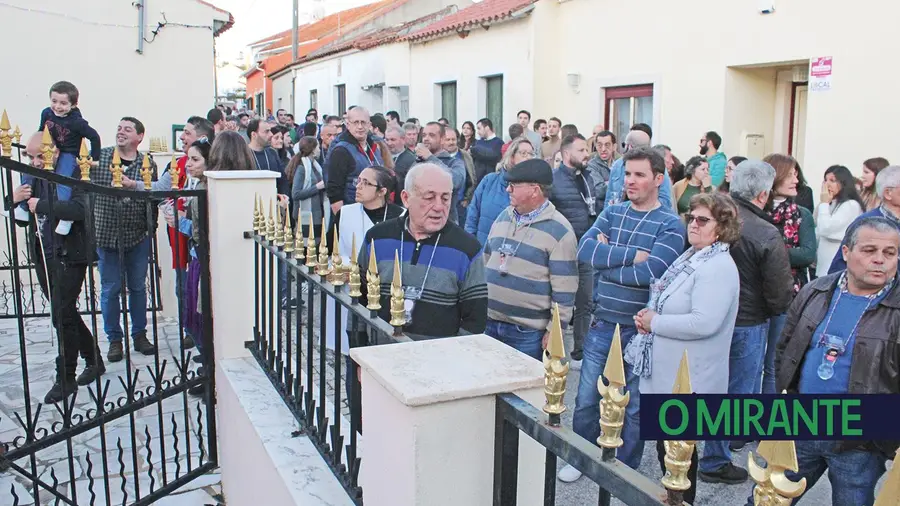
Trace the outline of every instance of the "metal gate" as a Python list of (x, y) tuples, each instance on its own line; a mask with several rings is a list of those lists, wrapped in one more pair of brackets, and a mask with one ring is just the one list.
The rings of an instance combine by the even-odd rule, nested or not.
[[(0, 504), (148, 505), (217, 467), (212, 326), (209, 277), (206, 192), (202, 190), (180, 191), (140, 191), (121, 188), (122, 167), (112, 163), (112, 186), (90, 181), (98, 175), (96, 166), (70, 178), (55, 174), (52, 148), (47, 135), (38, 161), (45, 169), (21, 162), (28, 156), (9, 126), (4, 112), (0, 128), (0, 161), (6, 233), (0, 279), (0, 302), (7, 306), (0, 310), (0, 481)], [(106, 364), (106, 374), (80, 386), (62, 402), (44, 403), (44, 395), (58, 378), (66, 346), (92, 347), (72, 338), (65, 312), (60, 279), (78, 269), (64, 262), (53, 263), (40, 253), (44, 248), (58, 255), (69, 244), (51, 232), (45, 240), (36, 233), (41, 225), (33, 219), (26, 225), (16, 223), (11, 191), (20, 184), (20, 176), (33, 178), (33, 187), (41, 187), (49, 208), (44, 216), (51, 223), (63, 207), (57, 196), (57, 184), (72, 188), (71, 202), (84, 203), (83, 226), (90, 245), (98, 237), (94, 219), (100, 204), (117, 215), (116, 226), (101, 232), (115, 234), (117, 247), (106, 251), (107, 269), (103, 276), (96, 258), (86, 268), (75, 312), (90, 332), (95, 360), (100, 356)], [(195, 297), (199, 294), (198, 325), (186, 326), (189, 316), (180, 310), (178, 318), (164, 318), (159, 314), (161, 290), (174, 290), (176, 286), (159, 286), (158, 246), (156, 235), (160, 203), (177, 199), (196, 199), (202, 240), (192, 248), (197, 253), (189, 268), (199, 280)], [(110, 320), (117, 320), (124, 331), (122, 360), (113, 363), (106, 360), (109, 344), (103, 314)], [(129, 286), (130, 265), (139, 265), (147, 253), (146, 307), (141, 307), (140, 286)], [(133, 345), (146, 316), (146, 337), (156, 348), (140, 354)], [(123, 239), (125, 230), (143, 230), (140, 253)], [(48, 263), (50, 302), (36, 282)], [(140, 172), (145, 182), (156, 179), (147, 157)], [(193, 278), (175, 273), (179, 288)], [(81, 350), (76, 371), (83, 372), (86, 356)], [(86, 154), (77, 160), (81, 168), (91, 167)], [(123, 219), (129, 213), (143, 217), (136, 222)], [(195, 342), (203, 345), (202, 357), (194, 347)], [(61, 375), (66, 386), (73, 386), (65, 373)], [(118, 297), (113, 297), (115, 284), (121, 287)], [(117, 259), (119, 268), (111, 268), (112, 259)], [(172, 248), (177, 257), (182, 248)], [(114, 313), (114, 301), (121, 309)]]

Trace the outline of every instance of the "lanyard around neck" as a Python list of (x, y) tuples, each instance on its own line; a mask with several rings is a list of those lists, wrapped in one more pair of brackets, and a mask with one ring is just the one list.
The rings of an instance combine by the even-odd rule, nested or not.
[[(426, 284), (438, 245), (441, 237), (441, 233), (439, 233), (436, 239), (428, 265), (426, 269), (425, 275), (419, 291), (420, 295), (424, 291), (424, 287)], [(400, 260), (399, 265), (400, 271), (401, 285), (405, 286), (403, 282), (403, 276), (402, 267), (404, 260), (404, 239), (403, 235), (408, 225), (409, 220), (407, 219), (404, 224), (404, 228), (401, 230), (400, 245)]]
[[(632, 231), (625, 245), (626, 247), (630, 246), (631, 241), (637, 232), (640, 228), (642, 224), (647, 217), (654, 210), (651, 210), (646, 212)], [(620, 239), (622, 230), (624, 227), (625, 221), (628, 217), (628, 212), (632, 207), (630, 203), (625, 210), (619, 229), (616, 236), (616, 245), (620, 245)]]

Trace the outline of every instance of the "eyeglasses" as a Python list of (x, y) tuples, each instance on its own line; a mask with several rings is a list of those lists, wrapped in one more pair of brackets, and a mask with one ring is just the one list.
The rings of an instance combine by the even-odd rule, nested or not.
[(361, 120), (358, 120), (354, 121), (346, 121), (346, 125), (347, 124), (357, 127), (361, 127), (368, 126), (369, 122), (367, 121)]
[(685, 214), (686, 223), (689, 225), (696, 220), (698, 224), (698, 227), (702, 228), (712, 221), (716, 221), (713, 218), (704, 216), (695, 216), (691, 214)]
[(508, 188), (512, 191), (516, 190), (518, 188), (531, 187), (536, 186), (540, 186), (536, 183), (532, 183), (521, 182), (517, 183), (510, 183), (508, 184)]
[(372, 187), (376, 189), (376, 190), (381, 188), (381, 186), (376, 183), (372, 183), (369, 181), (362, 178), (357, 178), (355, 182), (355, 186), (360, 187)]

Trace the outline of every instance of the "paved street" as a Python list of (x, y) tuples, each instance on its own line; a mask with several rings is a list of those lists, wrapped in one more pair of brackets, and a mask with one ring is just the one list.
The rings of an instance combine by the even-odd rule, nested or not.
[[(108, 491), (110, 504), (122, 504), (127, 493), (127, 505), (135, 499), (137, 486), (142, 496), (198, 465), (207, 452), (205, 407), (198, 398), (179, 394), (136, 411), (133, 417), (126, 416), (110, 421), (99, 427), (71, 437), (71, 449), (63, 441), (36, 452), (33, 464), (27, 457), (15, 462), (30, 472), (34, 469), (42, 481), (51, 485), (56, 480), (58, 490), (71, 499), (73, 482), (78, 505), (106, 504)], [(0, 441), (11, 443), (25, 434), (17, 414), (24, 420), (25, 393), (23, 389), (18, 327), (15, 319), (0, 320)], [(35, 410), (54, 381), (55, 341), (52, 345), (48, 318), (28, 318), (26, 322), (26, 339), (31, 408)], [(217, 503), (213, 496), (221, 492), (220, 475), (214, 472), (198, 478), (168, 498), (154, 503), (163, 506), (198, 506)], [(0, 505), (35, 505), (30, 481), (10, 469), (0, 474)], [(172, 320), (159, 321), (160, 362), (167, 361), (163, 377), (171, 380), (177, 374), (173, 358), (181, 356), (177, 324)], [(125, 361), (110, 365), (104, 378), (107, 400), (118, 403), (127, 383)], [(148, 369), (155, 369), (154, 358), (132, 353), (132, 376), (137, 372), (137, 390), (145, 390), (153, 384)], [(75, 416), (92, 417), (94, 404), (88, 387), (80, 387), (74, 406)], [(42, 406), (37, 426), (48, 429), (63, 418), (53, 406)], [(38, 505), (57, 504), (49, 493), (39, 494)], [(105, 358), (107, 344), (101, 329), (100, 346)], [(96, 502), (91, 502), (92, 493), (96, 495)], [(85, 316), (89, 328), (92, 321)]]

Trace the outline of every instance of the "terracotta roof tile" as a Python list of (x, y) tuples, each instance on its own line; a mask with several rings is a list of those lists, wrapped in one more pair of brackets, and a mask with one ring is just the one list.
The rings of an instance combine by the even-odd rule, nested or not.
[(235, 22), (233, 15), (229, 12), (216, 6), (209, 2), (202, 0), (196, 0), (200, 3), (216, 10), (229, 16), (229, 20), (225, 24), (224, 26), (214, 33), (214, 36), (218, 36), (225, 32), (233, 26)]
[(498, 21), (509, 17), (516, 12), (535, 3), (538, 0), (485, 0), (444, 18), (422, 29), (402, 38), (402, 40), (414, 41), (443, 34), (449, 32), (454, 32), (469, 27)]

